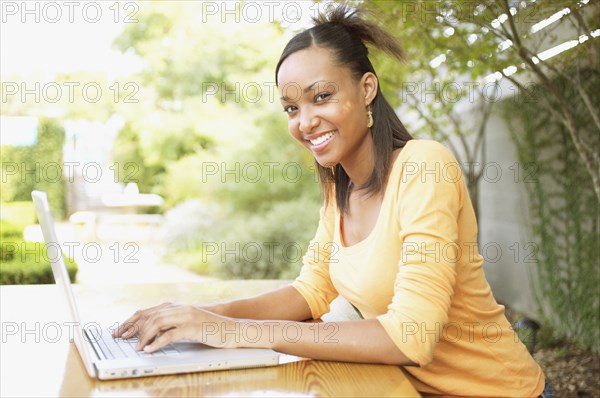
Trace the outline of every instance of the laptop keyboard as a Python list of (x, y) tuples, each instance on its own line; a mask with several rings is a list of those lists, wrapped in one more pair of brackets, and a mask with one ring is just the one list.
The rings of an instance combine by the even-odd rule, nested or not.
[[(179, 354), (180, 352), (172, 345), (168, 345), (157, 351), (152, 353), (147, 353), (143, 351), (137, 351), (135, 348), (138, 342), (137, 336), (127, 339), (113, 338), (109, 330), (104, 330), (100, 336), (95, 337), (95, 340), (106, 358), (109, 359), (144, 357), (155, 357), (167, 355)], [(93, 336), (97, 336), (95, 332)]]

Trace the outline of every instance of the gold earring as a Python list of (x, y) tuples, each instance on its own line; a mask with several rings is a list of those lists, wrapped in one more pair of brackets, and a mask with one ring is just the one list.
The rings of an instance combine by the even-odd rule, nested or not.
[(367, 127), (370, 128), (372, 127), (374, 123), (372, 115), (372, 112), (370, 108), (367, 113), (368, 118), (368, 122)]

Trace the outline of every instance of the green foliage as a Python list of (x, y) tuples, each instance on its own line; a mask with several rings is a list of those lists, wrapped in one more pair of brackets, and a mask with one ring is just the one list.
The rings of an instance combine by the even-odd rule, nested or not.
[[(567, 19), (577, 27), (575, 10), (582, 15), (582, 20), (592, 27), (596, 17), (592, 9), (589, 13), (579, 8), (581, 3), (576, 0), (558, 2), (552, 1), (489, 1), (455, 0), (451, 2), (440, 2), (436, 0), (423, 0), (411, 3), (385, 0), (365, 0), (365, 5), (374, 12), (387, 29), (397, 36), (406, 54), (406, 65), (386, 61), (380, 56), (374, 57), (379, 67), (378, 72), (385, 81), (394, 82), (392, 89), (400, 88), (404, 82), (418, 82), (428, 75), (441, 83), (460, 80), (464, 75), (472, 82), (482, 83), (481, 78), (516, 64), (523, 69), (530, 69), (532, 65), (525, 65), (523, 61), (548, 45), (547, 41), (551, 32), (531, 34), (531, 26), (567, 7), (572, 10)], [(560, 57), (567, 65), (579, 59), (577, 54), (565, 53)], [(509, 8), (513, 8), (510, 19), (502, 24), (498, 23), (498, 17), (507, 13)], [(445, 55), (444, 61), (437, 67), (429, 62), (439, 55)], [(506, 39), (512, 38), (512, 45), (508, 47), (500, 46)], [(560, 61), (553, 59), (552, 63)]]
[[(124, 107), (124, 115), (128, 122), (117, 139), (113, 154), (122, 167), (129, 162), (137, 166), (140, 190), (156, 192), (164, 196), (167, 213), (166, 234), (169, 246), (168, 260), (202, 273), (214, 272), (231, 277), (273, 278), (287, 275), (298, 268), (299, 260), (283, 258), (281, 247), (291, 241), (306, 245), (314, 232), (320, 199), (311, 156), (287, 134), (286, 118), (278, 102), (273, 82), (273, 69), (286, 42), (282, 31), (276, 24), (240, 22), (223, 28), (220, 18), (211, 18), (199, 24), (197, 16), (202, 15), (201, 2), (183, 2), (168, 5), (157, 2), (146, 5), (136, 16), (140, 22), (127, 27), (114, 44), (122, 51), (134, 51), (149, 66), (138, 75), (143, 87), (139, 105)], [(247, 261), (238, 251), (239, 262), (231, 254), (223, 264), (220, 259), (203, 251), (208, 243), (240, 247), (253, 242), (273, 243), (280, 254), (269, 260), (266, 248), (258, 262)]]
[[(521, 97), (521, 101), (506, 101), (503, 107), (507, 121), (512, 124), (511, 133), (516, 144), (519, 159), (522, 164), (536, 164), (535, 178), (525, 185), (528, 192), (533, 234), (538, 248), (536, 255), (536, 296), (546, 329), (553, 335), (544, 339), (551, 341), (567, 339), (589, 350), (600, 353), (600, 296), (598, 289), (600, 282), (600, 224), (600, 207), (594, 194), (592, 181), (575, 149), (564, 125), (557, 120), (555, 114), (536, 112), (537, 101), (553, 101), (543, 87), (534, 87), (535, 96), (530, 93)], [(579, 110), (577, 122), (589, 144), (598, 147), (600, 139), (593, 129), (592, 122), (586, 112)], [(595, 70), (579, 71), (595, 95), (592, 99), (596, 104), (600, 99), (600, 74)], [(556, 84), (562, 86), (573, 99), (573, 108), (581, 110), (584, 106), (572, 92), (575, 88), (558, 78)]]
[[(301, 262), (298, 253), (305, 251), (307, 243), (314, 234), (320, 201), (319, 189), (311, 165), (311, 158), (288, 135), (274, 129), (264, 129), (255, 147), (235, 155), (233, 160), (223, 163), (213, 156), (203, 159), (199, 156), (187, 158), (170, 169), (168, 181), (176, 177), (182, 178), (182, 184), (174, 183), (170, 193), (181, 198), (203, 197), (222, 211), (216, 211), (207, 207), (193, 208), (187, 206), (181, 210), (189, 220), (197, 220), (191, 228), (185, 220), (174, 221), (178, 231), (171, 228), (167, 235), (177, 237), (170, 242), (170, 260), (201, 273), (216, 273), (224, 277), (239, 278), (291, 278), (297, 274)], [(207, 175), (201, 171), (208, 162), (219, 168), (219, 172), (202, 181)], [(222, 169), (234, 170), (237, 166), (241, 171), (247, 167), (248, 173), (221, 174)], [(236, 254), (225, 255), (226, 250), (233, 250)], [(216, 253), (203, 253), (208, 248), (214, 252), (216, 246)], [(167, 221), (172, 217), (167, 213)]]
[(192, 272), (202, 275), (210, 275), (216, 272), (206, 260), (207, 260), (208, 255), (204, 254), (201, 247), (197, 247), (195, 248), (189, 248), (177, 251), (170, 252), (168, 256), (168, 261)]
[[(0, 220), (0, 285), (15, 284), (50, 284), (54, 283), (54, 279), (50, 263), (45, 244), (38, 242), (24, 242), (22, 238), (23, 232), (22, 228), (4, 220)], [(77, 266), (76, 261), (62, 253), (71, 281), (75, 281), (77, 270)]]
[[(458, 99), (468, 97), (468, 92), (464, 86), (462, 92), (457, 92), (457, 100), (447, 104), (442, 104), (443, 92), (449, 85), (466, 80), (474, 83), (482, 77), (508, 66), (506, 59), (510, 53), (497, 51), (498, 45), (502, 40), (493, 34), (482, 35), (481, 25), (490, 24), (492, 15), (500, 15), (503, 11), (496, 5), (488, 4), (485, 15), (474, 13), (479, 3), (482, 7), (485, 2), (476, 2), (459, 0), (442, 4), (434, 0), (427, 0), (411, 3), (382, 0), (368, 0), (364, 3), (377, 17), (387, 30), (397, 37), (405, 53), (406, 63), (401, 64), (381, 53), (374, 54), (373, 61), (381, 81), (383, 92), (394, 106), (398, 106), (407, 101), (398, 94), (405, 95), (407, 91), (417, 87), (410, 85), (426, 83), (428, 94), (426, 104), (429, 111), (440, 110), (440, 115), (444, 115), (442, 108), (452, 108), (458, 103)], [(436, 57), (444, 54), (445, 60), (440, 67), (429, 63)], [(479, 35), (479, 39), (471, 43), (468, 38), (473, 34)], [(418, 86), (419, 97), (423, 90), (423, 86)], [(450, 28), (453, 33), (449, 36), (446, 30)]]
[[(545, 86), (557, 75), (567, 77), (570, 85), (578, 87), (569, 98), (565, 94), (559, 85), (545, 93), (556, 99), (552, 108), (545, 107), (543, 103), (538, 103), (537, 112), (553, 112), (560, 116), (557, 121), (566, 125), (576, 149), (593, 181), (598, 200), (600, 200), (600, 156), (580, 138), (579, 129), (572, 124), (576, 110), (571, 107), (573, 96), (589, 104), (583, 111), (592, 116), (598, 135), (600, 127), (600, 113), (589, 99), (591, 92), (577, 73), (565, 73), (572, 66), (598, 68), (600, 48), (599, 40), (587, 37), (597, 19), (597, 6), (591, 3), (572, 0), (559, 2), (547, 0), (537, 1), (481, 1), (460, 0), (445, 2), (430, 0), (411, 2), (376, 0), (365, 0), (365, 5), (379, 15), (386, 28), (397, 35), (406, 52), (407, 62), (403, 65), (378, 56), (375, 60), (383, 91), (394, 105), (401, 105), (401, 113), (414, 118), (408, 130), (425, 134), (445, 143), (462, 162), (485, 164), (486, 149), (485, 128), (493, 104), (503, 97), (511, 97), (515, 91), (532, 82)], [(464, 165), (461, 171), (470, 177), (467, 181), (475, 212), (478, 213), (478, 185), (485, 167), (476, 167), (469, 171)], [(542, 51), (568, 41), (575, 42), (579, 34), (581, 45), (542, 62), (537, 57)], [(564, 17), (537, 32), (533, 29), (534, 24), (566, 10)], [(504, 93), (494, 87), (500, 80), (504, 83)]]
[(7, 168), (6, 164), (13, 164), (18, 172), (11, 174), (5, 173), (1, 194), (2, 201), (6, 202), (23, 201), (31, 201), (31, 190), (42, 190), (47, 192), (52, 212), (57, 218), (64, 217), (66, 204), (64, 171), (63, 164), (63, 147), (65, 140), (64, 128), (56, 121), (52, 119), (43, 118), (39, 119), (37, 143), (30, 146), (1, 146), (3, 169)]
[(187, 109), (181, 112), (172, 112), (162, 109), (154, 110), (153, 118), (146, 118), (139, 115), (132, 115), (132, 119), (121, 129), (115, 141), (112, 154), (114, 160), (118, 163), (120, 168), (118, 178), (122, 182), (136, 182), (142, 192), (155, 192), (168, 195), (164, 188), (164, 175), (168, 167), (186, 157), (214, 147), (215, 140), (201, 130), (205, 127), (196, 118), (199, 114), (191, 103)]
[(27, 200), (27, 195), (31, 193), (35, 184), (38, 179), (35, 171), (27, 174), (21, 172), (24, 170), (35, 170), (34, 155), (33, 146), (12, 146), (2, 145), (0, 152), (2, 163), (2, 172), (3, 180), (2, 189), (0, 195), (3, 202), (18, 201)]
[[(247, 219), (243, 222), (230, 223), (229, 228), (219, 246), (219, 256), (207, 257), (213, 261), (214, 266), (220, 274), (227, 278), (242, 279), (287, 279), (295, 277), (298, 273), (302, 264), (302, 257), (307, 250), (308, 244), (316, 229), (319, 211), (319, 203), (307, 198), (277, 203), (264, 213), (253, 214), (247, 213)], [(228, 254), (227, 250), (232, 250), (236, 255)]]
[(0, 236), (4, 238), (22, 237), (23, 233), (23, 227), (3, 218), (0, 221)]
[[(215, 185), (205, 186), (202, 166), (206, 161), (223, 162), (236, 160), (235, 153), (252, 145), (257, 138), (255, 121), (263, 119), (273, 108), (273, 87), (261, 83), (270, 81), (277, 51), (284, 45), (264, 47), (263, 42), (276, 43), (282, 40), (282, 34), (272, 25), (265, 23), (240, 23), (224, 28), (220, 18), (211, 18), (199, 24), (197, 17), (203, 15), (201, 2), (182, 2), (168, 5), (157, 2), (147, 4), (136, 16), (139, 22), (126, 27), (125, 31), (115, 40), (114, 45), (123, 52), (130, 51), (143, 58), (147, 66), (135, 78), (142, 82), (138, 104), (127, 104), (122, 113), (127, 121), (125, 128), (120, 131), (113, 150), (113, 158), (121, 167), (119, 178), (122, 182), (137, 181), (142, 192), (155, 192), (165, 196), (165, 207), (169, 208), (189, 198), (211, 196)], [(248, 88), (260, 87), (260, 92), (256, 93)], [(266, 124), (260, 128), (273, 128)]]
[(142, 192), (159, 191), (167, 166), (185, 157), (212, 146), (212, 140), (208, 137), (187, 127), (168, 135), (159, 136), (160, 140), (153, 143), (152, 147), (145, 150), (138, 134), (133, 130), (132, 125), (128, 124), (121, 130), (116, 138), (113, 148), (113, 158), (119, 166), (119, 173), (118, 180), (124, 183), (136, 182)]
[[(8, 241), (22, 240), (23, 234), (23, 228), (3, 219), (0, 219), (0, 239)], [(16, 251), (16, 247), (12, 245), (8, 245), (2, 244), (0, 247), (0, 261), (9, 261), (13, 259)]]
[[(148, 67), (140, 75), (144, 87), (151, 87), (156, 90), (155, 94), (162, 100), (158, 105), (164, 109), (167, 103), (175, 104), (177, 100), (198, 96), (205, 92), (208, 84), (215, 84), (216, 98), (222, 99), (221, 92), (234, 87), (237, 82), (252, 81), (252, 75), (274, 65), (274, 55), (283, 47), (271, 45), (282, 37), (274, 26), (264, 23), (252, 23), (241, 18), (239, 23), (229, 24), (224, 29), (222, 20), (220, 16), (209, 17), (204, 13), (200, 2), (187, 2), (169, 3), (156, 2), (144, 6), (136, 16), (139, 22), (135, 24), (129, 24), (123, 33), (114, 42), (115, 47), (124, 52), (133, 50), (136, 54), (148, 62)], [(230, 96), (227, 100), (241, 103)]]
[(166, 258), (168, 262), (177, 264), (200, 274), (215, 274), (226, 278), (243, 279), (277, 278), (290, 279), (296, 276), (301, 264), (301, 256), (305, 253), (308, 242), (313, 237), (318, 219), (320, 201), (306, 195), (292, 200), (271, 203), (261, 211), (219, 209), (214, 205), (207, 205), (198, 200), (187, 201), (170, 210), (166, 215), (165, 234), (168, 240), (169, 248)]
[[(0, 203), (0, 216), (2, 221), (7, 221), (16, 226), (22, 229), (26, 226), (35, 223), (36, 219), (33, 201), (15, 201), (17, 202)], [(2, 231), (2, 236), (5, 236)]]
[(225, 178), (220, 181), (214, 180), (219, 185), (214, 188), (215, 196), (218, 200), (228, 200), (237, 212), (254, 214), (268, 210), (274, 203), (292, 201), (303, 195), (318, 203), (319, 197), (318, 181), (314, 167), (314, 160), (308, 151), (296, 143), (286, 131), (286, 119), (279, 114), (270, 114), (256, 124), (257, 138), (253, 147), (246, 151), (241, 151), (234, 155), (235, 161), (231, 162), (229, 167), (236, 166), (240, 169), (240, 178), (236, 180), (232, 178)]
[[(54, 278), (52, 272), (51, 265), (45, 250), (45, 244), (37, 242), (25, 242), (17, 240), (10, 241), (4, 240), (0, 244), (3, 248), (10, 247), (9, 250), (2, 249), (2, 257), (7, 251), (12, 251), (12, 259), (5, 261), (0, 261), (0, 285), (17, 284), (50, 284), (54, 283)], [(75, 281), (77, 270), (77, 265), (75, 261), (63, 254), (71, 282)]]
[[(229, 161), (221, 163), (215, 157), (189, 158), (180, 164), (186, 166), (179, 170), (174, 167), (168, 175), (184, 177), (188, 183), (187, 187), (192, 195), (195, 187), (196, 196), (202, 196), (225, 209), (219, 214), (212, 213), (214, 219), (192, 233), (196, 241), (187, 245), (181, 252), (188, 256), (188, 260), (177, 260), (187, 263), (189, 268), (205, 273), (215, 273), (228, 278), (291, 278), (297, 274), (307, 245), (315, 230), (320, 200), (319, 190), (310, 155), (283, 132), (285, 121), (274, 115), (256, 124), (257, 140), (252, 148), (235, 153)], [(201, 170), (208, 162), (219, 168), (215, 175), (209, 176)], [(184, 170), (196, 170), (197, 173), (182, 174)], [(208, 248), (212, 251), (217, 250), (216, 254), (202, 252)], [(227, 175), (223, 170), (237, 170)], [(196, 215), (205, 220), (211, 217)], [(232, 250), (232, 254), (226, 254), (228, 250)]]
[(566, 339), (564, 335), (560, 336), (553, 330), (554, 326), (550, 324), (542, 324), (540, 329), (538, 332), (536, 337), (537, 341), (537, 348), (555, 348), (559, 347), (563, 349), (573, 344)]

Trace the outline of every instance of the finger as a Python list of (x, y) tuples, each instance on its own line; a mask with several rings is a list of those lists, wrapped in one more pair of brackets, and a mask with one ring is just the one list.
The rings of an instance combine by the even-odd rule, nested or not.
[(166, 309), (157, 311), (151, 315), (145, 325), (140, 329), (138, 343), (136, 347), (139, 351), (159, 334), (169, 329), (179, 326), (181, 317), (179, 309)]
[(157, 310), (173, 305), (171, 302), (166, 302), (159, 305), (142, 310), (137, 311), (113, 332), (113, 337), (119, 337), (124, 336), (127, 331), (127, 337), (133, 336), (143, 325), (143, 324), (149, 315)]
[(130, 334), (130, 330), (138, 328), (137, 323), (141, 316), (141, 311), (137, 311), (134, 315), (121, 324), (112, 332), (112, 336), (116, 338), (118, 337), (122, 337), (126, 334)]
[(174, 327), (168, 327), (161, 329), (159, 329), (156, 333), (150, 332), (142, 339), (144, 340), (138, 340), (138, 342), (136, 346), (136, 350), (141, 350), (145, 348), (145, 347), (149, 345), (154, 344), (154, 341), (160, 337), (165, 333), (172, 330), (176, 329), (176, 327), (172, 326)]
[[(128, 339), (134, 336), (139, 332), (141, 326), (143, 326), (139, 323), (136, 323), (132, 325), (127, 329), (125, 331), (120, 337), (124, 339)], [(139, 320), (138, 322), (142, 322), (143, 321)]]
[(150, 353), (154, 352), (171, 343), (183, 339), (183, 333), (181, 328), (173, 328), (163, 332), (157, 336), (151, 344), (145, 346), (143, 349), (145, 352)]
[(117, 329), (113, 330), (111, 334), (113, 338), (126, 338), (135, 324), (127, 323), (120, 324)]

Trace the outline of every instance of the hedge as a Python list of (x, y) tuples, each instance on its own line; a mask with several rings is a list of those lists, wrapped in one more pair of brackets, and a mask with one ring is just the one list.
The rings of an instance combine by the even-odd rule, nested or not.
[[(2, 248), (2, 261), (0, 261), (0, 285), (15, 284), (53, 284), (54, 282), (51, 266), (46, 250), (45, 244), (38, 242), (25, 242), (21, 240), (14, 240), (2, 239), (0, 245)], [(63, 254), (71, 282), (74, 282), (78, 269), (75, 260)]]
[[(2, 188), (0, 192), (0, 197), (3, 202), (31, 201), (31, 191), (35, 189), (45, 191), (48, 195), (51, 211), (55, 218), (59, 219), (64, 217), (66, 208), (66, 200), (65, 171), (63, 165), (63, 148), (65, 141), (65, 130), (57, 120), (49, 118), (40, 118), (39, 122), (37, 142), (29, 146), (17, 146), (1, 145), (1, 159), (3, 170), (12, 170), (3, 174)], [(4, 211), (4, 202), (2, 206)]]
[[(51, 267), (50, 260), (46, 252), (46, 247), (44, 243), (36, 242), (26, 242), (22, 240), (23, 229), (5, 220), (0, 220), (0, 285), (13, 284), (54, 284), (54, 279)], [(75, 260), (63, 254), (71, 282), (74, 282), (78, 269)]]
[[(1, 222), (8, 222), (14, 227), (20, 228), (21, 232), (28, 225), (35, 224), (37, 219), (33, 202), (30, 199), (26, 201), (2, 202), (0, 204), (0, 212)], [(3, 232), (0, 230), (0, 235), (5, 236)], [(2, 224), (2, 228), (4, 228), (4, 224)]]

